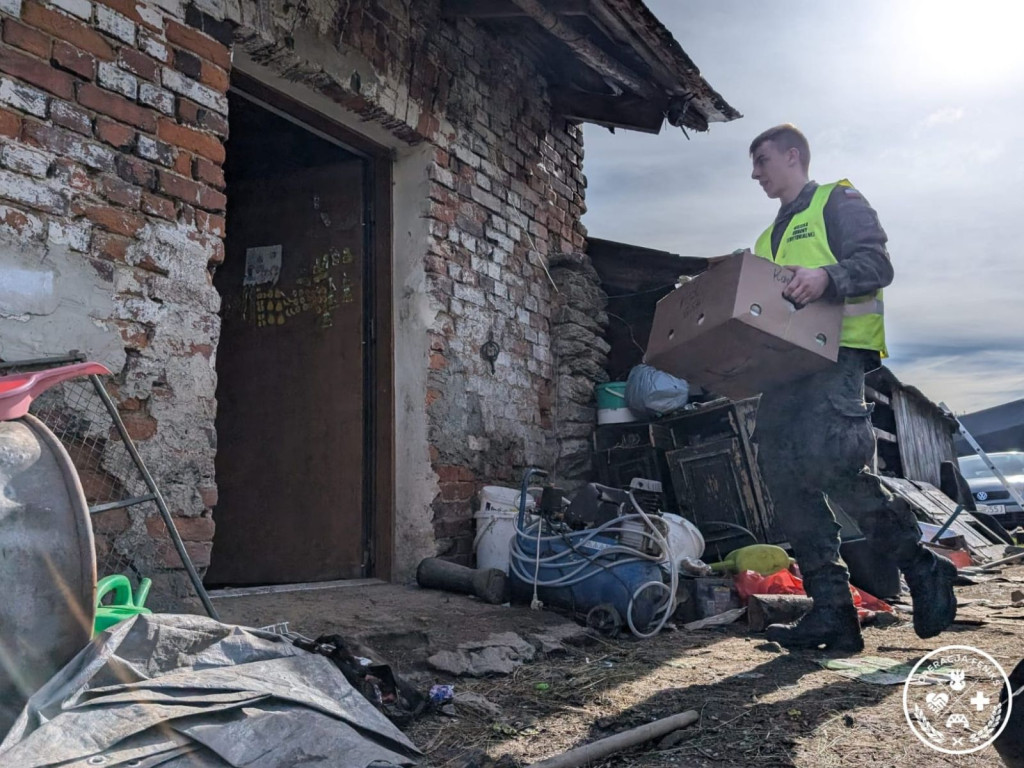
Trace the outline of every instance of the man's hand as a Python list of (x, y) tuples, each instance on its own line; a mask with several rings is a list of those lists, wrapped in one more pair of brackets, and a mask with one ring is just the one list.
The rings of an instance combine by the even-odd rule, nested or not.
[(807, 268), (795, 266), (787, 266), (786, 269), (793, 273), (793, 278), (783, 292), (783, 296), (787, 298), (799, 306), (805, 305), (817, 300), (823, 296), (829, 286), (830, 278), (827, 272), (820, 268)]

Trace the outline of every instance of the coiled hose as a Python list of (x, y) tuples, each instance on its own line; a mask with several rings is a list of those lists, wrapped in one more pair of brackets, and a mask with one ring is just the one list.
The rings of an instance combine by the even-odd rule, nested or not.
[[(516, 523), (517, 534), (513, 539), (510, 549), (510, 572), (523, 582), (534, 586), (534, 604), (538, 603), (536, 595), (538, 587), (564, 588), (573, 586), (602, 573), (607, 568), (639, 561), (644, 561), (667, 565), (671, 582), (667, 585), (662, 581), (648, 581), (637, 588), (630, 597), (625, 618), (630, 631), (637, 637), (644, 638), (652, 637), (661, 631), (673, 611), (678, 588), (678, 573), (672, 563), (668, 541), (648, 515), (637, 503), (632, 493), (627, 494), (636, 513), (623, 515), (594, 528), (581, 531), (542, 535), (545, 522), (541, 517), (529, 523), (526, 518), (526, 498), (529, 491), (529, 481), (533, 474), (545, 475), (541, 470), (529, 469), (524, 476), (520, 499), (520, 508)], [(625, 556), (606, 565), (595, 561), (599, 558), (580, 551), (596, 536), (617, 537), (624, 533), (650, 540), (657, 544), (660, 555), (651, 555), (639, 549), (621, 544), (601, 547), (599, 556), (601, 560), (618, 555)], [(646, 633), (637, 627), (633, 618), (633, 606), (639, 595), (649, 588), (666, 589), (668, 594), (663, 608), (658, 611), (658, 619)], [(540, 580), (539, 573), (541, 565), (551, 568), (558, 568), (566, 572), (554, 579)], [(568, 545), (568, 549), (541, 556), (542, 546), (545, 542), (557, 542)], [(531, 541), (536, 550), (532, 553), (524, 551), (520, 543), (523, 539)], [(648, 527), (646, 531), (626, 527), (627, 523), (641, 521)]]

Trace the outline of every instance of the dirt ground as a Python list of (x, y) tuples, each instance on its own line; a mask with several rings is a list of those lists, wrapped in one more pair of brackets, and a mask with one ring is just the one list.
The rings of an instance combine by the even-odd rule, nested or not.
[[(698, 710), (701, 719), (675, 744), (650, 744), (614, 756), (591, 767), (717, 766), (796, 766), (814, 768), (833, 766), (1003, 766), (992, 748), (967, 756), (945, 755), (922, 745), (910, 731), (902, 709), (903, 685), (879, 686), (849, 679), (821, 667), (825, 652), (787, 652), (748, 632), (743, 620), (726, 628), (669, 631), (649, 640), (603, 638), (520, 667), (511, 676), (482, 679), (452, 678), (425, 670), (425, 653), (492, 631), (524, 631), (565, 623), (556, 614), (481, 604), (471, 599), (413, 588), (393, 599), (382, 599), (388, 590), (353, 590), (344, 602), (360, 602), (363, 611), (333, 613), (314, 592), (290, 596), (282, 606), (243, 597), (216, 601), (226, 620), (239, 621), (259, 603), (264, 614), (246, 617), (249, 624), (272, 623), (287, 613), (295, 630), (311, 635), (334, 623), (338, 632), (360, 622), (364, 640), (377, 635), (376, 648), (418, 684), (454, 683), (457, 693), (479, 693), (502, 710), (500, 715), (482, 715), (458, 706), (454, 717), (431, 711), (406, 731), (426, 755), (422, 765), (434, 768), (486, 768), (491, 765), (522, 766), (629, 728), (688, 709)], [(912, 664), (928, 652), (945, 645), (970, 645), (991, 654), (1008, 672), (1024, 655), (1024, 609), (997, 609), (1010, 601), (1011, 591), (1024, 589), (1024, 565), (1005, 568), (996, 580), (956, 589), (962, 605), (956, 626), (929, 641), (917, 638), (908, 619), (888, 628), (866, 628), (864, 655), (882, 656)]]

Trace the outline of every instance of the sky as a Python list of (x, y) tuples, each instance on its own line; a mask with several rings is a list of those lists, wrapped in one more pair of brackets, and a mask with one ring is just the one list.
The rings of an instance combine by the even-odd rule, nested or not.
[(1024, 46), (1018, 37), (1024, 27), (1024, 3), (1015, 0), (814, 2), (810, 0), (646, 0), (712, 85), (744, 117), (686, 137), (668, 124), (658, 136), (585, 125), (587, 212), (583, 221), (591, 235), (691, 256), (714, 256), (751, 246), (779, 209), (750, 177), (749, 143), (761, 130), (783, 122), (795, 123), (809, 138), (812, 156), (810, 176), (821, 184), (847, 177), (875, 208), (886, 231), (896, 279), (885, 295), (889, 366), (901, 380), (961, 414), (1024, 397)]

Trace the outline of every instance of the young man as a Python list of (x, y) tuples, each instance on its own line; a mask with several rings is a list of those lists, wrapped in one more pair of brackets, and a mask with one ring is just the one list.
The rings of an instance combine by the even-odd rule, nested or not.
[(844, 314), (838, 362), (833, 367), (762, 394), (756, 428), (760, 463), (773, 498), (775, 512), (799, 562), (807, 594), (814, 599), (814, 609), (796, 624), (769, 626), (768, 638), (790, 648), (827, 648), (851, 652), (864, 649), (859, 624), (849, 589), (849, 573), (839, 557), (840, 535), (833, 509), (836, 505), (855, 520), (872, 546), (892, 557), (905, 576), (913, 598), (915, 632), (924, 639), (947, 629), (956, 615), (956, 600), (951, 587), (957, 571), (951, 562), (922, 547), (916, 519), (906, 503), (891, 496), (866, 469), (871, 463), (875, 447), (869, 408), (864, 401), (864, 376), (886, 357), (882, 289), (892, 281), (893, 271), (886, 248), (887, 238), (873, 209), (847, 180), (821, 186), (809, 179), (810, 152), (807, 140), (796, 127), (786, 124), (766, 130), (750, 144), (754, 178), (769, 197), (781, 201), (778, 216), (757, 241), (755, 254), (788, 267), (794, 276), (783, 293), (798, 306), (815, 301), (844, 301)]

